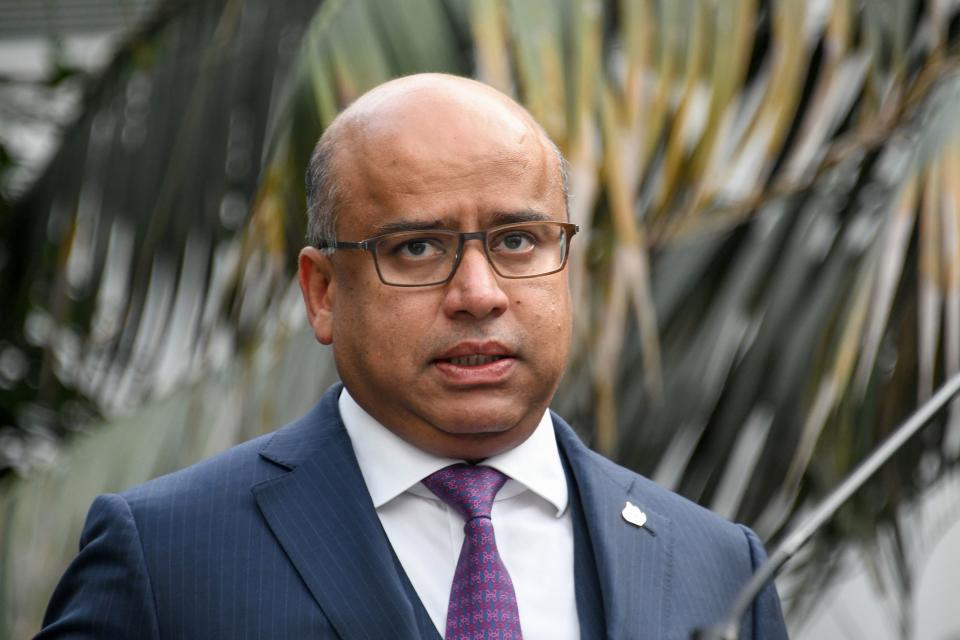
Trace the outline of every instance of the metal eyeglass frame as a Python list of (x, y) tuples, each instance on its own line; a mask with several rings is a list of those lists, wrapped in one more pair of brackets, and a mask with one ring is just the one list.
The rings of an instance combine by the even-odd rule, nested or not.
[[(484, 253), (488, 263), (497, 275), (509, 279), (523, 279), (534, 278), (553, 274), (563, 270), (569, 255), (571, 238), (579, 231), (579, 226), (573, 223), (545, 220), (510, 223), (475, 232), (460, 232), (443, 229), (431, 229), (393, 232), (376, 236), (357, 242), (339, 241), (332, 243), (321, 242), (315, 247), (321, 249), (347, 249), (368, 251), (372, 256), (379, 279), (388, 286), (405, 287), (418, 287), (444, 285), (451, 281), (456, 273), (463, 256), (463, 250), (466, 242), (474, 239), (482, 241)], [(408, 233), (439, 233), (458, 236), (458, 245), (449, 275), (445, 279), (425, 283), (403, 284), (386, 281), (381, 271), (377, 251), (377, 244), (385, 239)], [(566, 247), (560, 264), (557, 268), (547, 272), (520, 276), (503, 274), (498, 268), (491, 257), (486, 239), (488, 234), (501, 232), (505, 229), (516, 228), (544, 224), (561, 227), (566, 237)]]

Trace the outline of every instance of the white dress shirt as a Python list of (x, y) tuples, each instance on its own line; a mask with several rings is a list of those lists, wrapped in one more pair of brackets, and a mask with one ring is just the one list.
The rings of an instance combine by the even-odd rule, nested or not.
[[(568, 490), (550, 415), (547, 411), (531, 436), (517, 447), (482, 462), (504, 473), (509, 478), (497, 495), (491, 513), (498, 549), (515, 587), (523, 636), (527, 640), (562, 640), (579, 638), (579, 624), (575, 599), (573, 526), (568, 503)], [(362, 409), (344, 388), (339, 399), (339, 409), (364, 479), (385, 532), (408, 577), (440, 635), (444, 635), (450, 590), (464, 537), (464, 519), (419, 482), (432, 473), (462, 460), (442, 458), (426, 453), (392, 433)]]

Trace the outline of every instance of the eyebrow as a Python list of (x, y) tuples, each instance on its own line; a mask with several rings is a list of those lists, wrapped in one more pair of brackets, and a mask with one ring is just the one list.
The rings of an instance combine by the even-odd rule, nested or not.
[[(389, 233), (409, 231), (440, 230), (454, 230), (456, 218), (448, 217), (417, 221), (400, 220), (379, 225), (373, 230), (373, 237)], [(495, 213), (488, 228), (505, 224), (524, 222), (549, 221), (554, 218), (545, 213), (533, 210)]]

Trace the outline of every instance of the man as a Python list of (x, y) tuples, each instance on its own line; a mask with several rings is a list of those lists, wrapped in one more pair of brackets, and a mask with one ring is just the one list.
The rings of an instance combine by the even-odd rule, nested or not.
[[(575, 227), (567, 222), (562, 159), (537, 123), (511, 99), (478, 82), (430, 73), (388, 82), (361, 97), (328, 128), (316, 149), (308, 176), (310, 245), (300, 253), (299, 276), (308, 318), (318, 341), (331, 345), (342, 383), (329, 390), (316, 408), (295, 423), (182, 471), (93, 503), (79, 552), (53, 597), (40, 638), (93, 637), (116, 638), (685, 638), (698, 626), (718, 621), (764, 555), (756, 537), (589, 451), (548, 407), (568, 359), (572, 315), (565, 265)], [(744, 638), (785, 638), (779, 603), (771, 586), (743, 622)]]

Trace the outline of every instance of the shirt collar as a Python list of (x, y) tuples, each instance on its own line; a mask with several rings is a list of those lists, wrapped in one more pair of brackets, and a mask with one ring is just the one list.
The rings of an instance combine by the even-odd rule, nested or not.
[[(338, 404), (342, 420), (350, 438), (360, 469), (375, 507), (379, 508), (394, 498), (408, 490), (421, 496), (436, 499), (434, 495), (420, 483), (423, 478), (447, 466), (464, 461), (436, 456), (421, 450), (401, 438), (380, 423), (360, 407), (344, 386)], [(565, 512), (568, 502), (568, 488), (557, 445), (551, 417), (547, 410), (533, 432), (524, 442), (509, 450), (485, 460), (482, 464), (499, 470), (511, 479), (497, 495), (497, 499), (508, 499), (528, 489), (545, 500), (556, 509), (558, 518)]]

